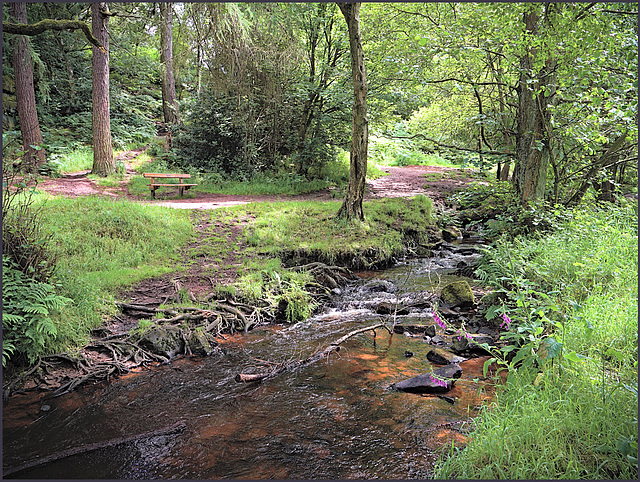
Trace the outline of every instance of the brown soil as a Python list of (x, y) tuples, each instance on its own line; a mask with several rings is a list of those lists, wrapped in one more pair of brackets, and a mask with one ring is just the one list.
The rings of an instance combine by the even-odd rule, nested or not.
[[(328, 190), (300, 196), (240, 196), (213, 194), (191, 191), (187, 198), (179, 199), (176, 193), (167, 193), (163, 199), (151, 200), (147, 194), (144, 198), (129, 194), (127, 187), (129, 178), (136, 174), (134, 160), (142, 150), (126, 152), (121, 158), (126, 167), (126, 174), (118, 187), (99, 187), (96, 180), (88, 178), (89, 170), (68, 174), (60, 178), (45, 179), (38, 184), (38, 188), (50, 194), (71, 197), (99, 195), (176, 208), (193, 209), (192, 217), (200, 236), (183, 251), (184, 264), (190, 261), (189, 268), (179, 273), (171, 273), (157, 278), (145, 280), (120, 294), (121, 302), (154, 307), (176, 298), (179, 291), (186, 292), (195, 304), (217, 288), (233, 283), (237, 277), (236, 267), (241, 265), (244, 248), (241, 234), (243, 221), (231, 227), (227, 224), (219, 223), (211, 211), (216, 208), (254, 202), (269, 202), (290, 200), (340, 201)], [(386, 167), (387, 175), (367, 183), (365, 200), (389, 197), (410, 197), (420, 194), (428, 196), (437, 204), (442, 204), (449, 194), (464, 187), (471, 179), (471, 173), (461, 169), (426, 166)], [(46, 377), (32, 377), (22, 385), (22, 389), (41, 387), (48, 389), (57, 388), (70, 378), (78, 376), (75, 369), (67, 366), (49, 372)], [(226, 238), (226, 243), (236, 246), (224, 259), (212, 260), (205, 256), (189, 257), (189, 251), (203, 244), (212, 236), (212, 231), (217, 239)], [(104, 324), (107, 332), (113, 334), (126, 333), (137, 325), (138, 319), (123, 313), (114, 317)], [(83, 354), (88, 359), (99, 359), (105, 355), (85, 347)], [(211, 276), (214, 262), (220, 268)]]

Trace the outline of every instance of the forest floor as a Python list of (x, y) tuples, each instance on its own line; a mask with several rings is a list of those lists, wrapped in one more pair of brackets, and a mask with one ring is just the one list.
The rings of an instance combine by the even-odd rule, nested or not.
[[(120, 302), (151, 307), (156, 307), (179, 295), (180, 291), (188, 293), (192, 301), (202, 300), (218, 286), (231, 285), (238, 277), (237, 267), (242, 266), (243, 257), (246, 253), (242, 235), (243, 221), (231, 226), (218, 222), (210, 210), (217, 208), (256, 202), (305, 201), (339, 201), (329, 189), (304, 195), (286, 196), (255, 196), (214, 194), (190, 191), (186, 198), (179, 198), (176, 193), (166, 193), (162, 199), (151, 200), (149, 194), (140, 196), (129, 193), (127, 185), (131, 176), (137, 175), (135, 159), (142, 150), (125, 152), (118, 160), (123, 161), (126, 167), (126, 174), (117, 186), (100, 186), (97, 179), (89, 177), (89, 170), (66, 174), (59, 178), (47, 178), (39, 182), (38, 189), (50, 194), (71, 197), (95, 195), (184, 209), (193, 209), (192, 220), (199, 235), (182, 252), (185, 270), (142, 281), (122, 292), (116, 297)], [(473, 172), (461, 169), (433, 166), (409, 166), (405, 167), (382, 167), (388, 175), (367, 182), (365, 200), (390, 197), (410, 197), (423, 194), (431, 198), (435, 204), (443, 204), (447, 196), (463, 187), (473, 180)], [(33, 375), (20, 383), (20, 389), (26, 390), (39, 388), (49, 390), (59, 388), (71, 379), (81, 376), (77, 369), (67, 365), (49, 369), (45, 376)], [(223, 259), (217, 260), (218, 268), (212, 276), (211, 260), (206, 257), (190, 257), (189, 253), (206, 243), (212, 237), (225, 239), (225, 244), (237, 247), (227, 252)], [(140, 318), (124, 312), (110, 318), (103, 327), (111, 335), (125, 334), (137, 326)], [(105, 360), (105, 355), (86, 346), (82, 351), (85, 359), (98, 363)]]

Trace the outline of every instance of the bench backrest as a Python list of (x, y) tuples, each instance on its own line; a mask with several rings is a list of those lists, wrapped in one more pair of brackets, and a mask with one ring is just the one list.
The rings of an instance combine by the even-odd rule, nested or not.
[(143, 173), (143, 176), (149, 178), (181, 178), (183, 179), (190, 178), (190, 174), (183, 174), (163, 173)]

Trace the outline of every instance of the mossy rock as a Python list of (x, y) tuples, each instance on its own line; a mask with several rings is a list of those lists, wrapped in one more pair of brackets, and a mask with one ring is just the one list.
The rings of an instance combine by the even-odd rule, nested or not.
[(453, 226), (448, 226), (442, 229), (442, 238), (446, 241), (450, 242), (456, 240), (461, 237), (461, 233), (459, 229), (457, 227)]
[(471, 288), (467, 282), (463, 280), (452, 282), (443, 287), (440, 297), (446, 304), (450, 306), (471, 307), (475, 305), (475, 299)]
[(214, 337), (202, 330), (196, 329), (190, 335), (187, 341), (192, 354), (202, 356), (208, 356), (212, 354), (215, 348), (214, 347), (218, 344), (214, 338)]
[(166, 326), (158, 325), (153, 328), (144, 335), (141, 340), (142, 344), (153, 352), (170, 359), (183, 352), (184, 348), (184, 342), (182, 336), (182, 330), (176, 326)]

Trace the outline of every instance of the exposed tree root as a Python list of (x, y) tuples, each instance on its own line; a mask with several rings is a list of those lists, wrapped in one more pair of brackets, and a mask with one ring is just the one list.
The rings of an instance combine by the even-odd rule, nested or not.
[(113, 447), (118, 445), (152, 437), (171, 434), (183, 431), (187, 426), (182, 420), (171, 425), (132, 436), (123, 437), (106, 441), (95, 443), (58, 452), (41, 458), (37, 458), (13, 468), (3, 470), (3, 478), (15, 473), (29, 469), (58, 460), (104, 448)]
[[(23, 381), (35, 373), (36, 384), (40, 389), (55, 390), (53, 396), (59, 396), (73, 390), (83, 383), (108, 380), (113, 376), (128, 373), (131, 369), (157, 362), (167, 362), (174, 354), (199, 355), (210, 355), (217, 344), (215, 338), (225, 333), (246, 332), (255, 326), (274, 321), (279, 308), (266, 302), (259, 306), (254, 306), (227, 299), (217, 299), (215, 291), (203, 299), (198, 306), (176, 306), (169, 308), (159, 308), (155, 306), (118, 302), (114, 302), (122, 311), (135, 318), (152, 318), (144, 330), (140, 329), (127, 334), (115, 334), (93, 339), (77, 356), (64, 353), (40, 357), (34, 367), (4, 387), (5, 400), (22, 386)], [(290, 269), (297, 271), (308, 271), (316, 281), (308, 284), (307, 289), (316, 297), (326, 296), (329, 291), (350, 282), (356, 277), (347, 269), (316, 262)], [(309, 364), (338, 349), (342, 339), (325, 350), (295, 364), (278, 367), (274, 370), (284, 370)], [(149, 342), (148, 337), (155, 329), (154, 338), (168, 333), (181, 348), (172, 347), (170, 353), (157, 347), (165, 342), (155, 343)], [(174, 294), (169, 296), (181, 302), (180, 293), (185, 291), (179, 279), (173, 279)], [(384, 325), (377, 325), (361, 331), (374, 330)], [(62, 376), (59, 368), (67, 368)], [(361, 332), (357, 331), (348, 335), (347, 338)], [(189, 296), (191, 300), (198, 304), (194, 296)], [(93, 332), (105, 334), (106, 330)], [(274, 375), (273, 370), (264, 375)], [(161, 315), (156, 320), (153, 315)]]

